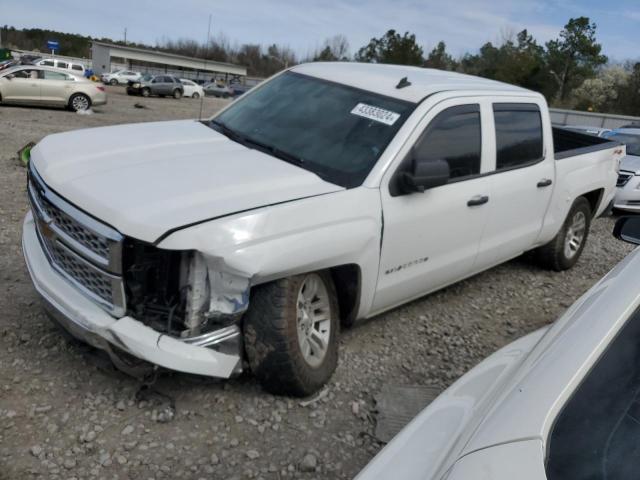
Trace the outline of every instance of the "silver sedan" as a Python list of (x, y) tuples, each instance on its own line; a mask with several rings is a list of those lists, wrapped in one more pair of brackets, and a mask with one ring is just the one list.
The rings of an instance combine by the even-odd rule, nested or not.
[(87, 110), (92, 106), (104, 105), (108, 101), (105, 89), (102, 85), (98, 85), (83, 77), (59, 69), (41, 66), (21, 65), (0, 72), (0, 103), (5, 104), (22, 104), (55, 106), (66, 107), (73, 111)]

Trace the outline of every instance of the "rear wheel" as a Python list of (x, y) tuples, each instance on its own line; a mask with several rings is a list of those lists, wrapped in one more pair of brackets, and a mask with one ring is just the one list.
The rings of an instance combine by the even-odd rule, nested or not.
[(291, 277), (255, 287), (252, 291), (250, 308), (245, 317), (244, 331), (246, 352), (251, 369), (266, 390), (276, 394), (307, 396), (319, 390), (330, 378), (337, 365), (338, 354), (339, 312), (335, 287), (328, 272), (315, 272)]
[(175, 89), (173, 92), (173, 97), (176, 99), (180, 99), (182, 96), (182, 91), (178, 89)]
[(109, 81), (110, 85), (115, 86), (118, 84), (118, 83), (116, 79), (112, 79)]
[(590, 204), (587, 199), (583, 197), (579, 197), (572, 206), (562, 227), (556, 236), (552, 241), (538, 249), (538, 258), (541, 264), (546, 267), (558, 271), (566, 270), (573, 267), (578, 260), (585, 246), (589, 231), (592, 214)]
[(76, 111), (81, 111), (89, 109), (91, 105), (91, 100), (87, 95), (80, 93), (76, 93), (70, 97), (69, 102), (69, 108), (73, 111), (78, 112)]

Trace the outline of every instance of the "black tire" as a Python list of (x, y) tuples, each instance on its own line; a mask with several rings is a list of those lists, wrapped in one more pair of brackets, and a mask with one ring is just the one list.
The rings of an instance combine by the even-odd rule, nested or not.
[(82, 110), (87, 110), (91, 108), (91, 99), (86, 95), (82, 93), (76, 93), (69, 98), (68, 107), (70, 110), (76, 112)]
[(198, 99), (200, 98), (200, 94), (198, 92), (194, 92), (192, 95), (193, 100), (194, 99)]
[(229, 98), (229, 94), (227, 93), (223, 93), (222, 96), (223, 99), (225, 99)]
[(179, 99), (181, 98), (183, 94), (181, 90), (180, 89), (176, 89), (173, 91), (173, 95), (174, 99)]
[[(538, 262), (546, 268), (557, 271), (561, 271), (569, 269), (574, 266), (580, 257), (585, 246), (588, 237), (592, 216), (591, 206), (587, 199), (583, 197), (579, 197), (574, 202), (561, 229), (555, 237), (547, 244), (539, 248), (537, 252)], [(567, 255), (565, 249), (565, 243), (571, 227), (578, 215), (584, 216), (585, 225), (582, 240), (576, 251), (570, 256)]]
[(141, 93), (143, 97), (149, 97), (151, 93), (150, 89), (145, 87), (145, 88), (142, 89)]
[(326, 289), (329, 298), (330, 326), (328, 346), (320, 365), (312, 367), (303, 356), (298, 337), (298, 322), (297, 307), (299, 291), (308, 274), (297, 275), (252, 288), (250, 306), (244, 320), (244, 338), (246, 354), (251, 369), (262, 385), (264, 389), (274, 394), (300, 396), (307, 396), (319, 390), (329, 380), (337, 365), (338, 356), (339, 308), (334, 284), (329, 272), (316, 272)]
[(118, 85), (118, 81), (115, 79), (111, 79), (109, 82), (110, 85), (112, 86), (116, 86)]

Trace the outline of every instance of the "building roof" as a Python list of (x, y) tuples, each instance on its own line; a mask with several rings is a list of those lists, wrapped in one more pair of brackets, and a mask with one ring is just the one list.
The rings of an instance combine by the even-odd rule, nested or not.
[[(413, 102), (418, 102), (429, 95), (444, 91), (494, 91), (509, 92), (539, 96), (538, 93), (516, 86), (488, 79), (452, 72), (416, 67), (396, 65), (346, 62), (313, 62), (292, 67), (292, 71), (367, 90), (384, 95)], [(411, 85), (399, 89), (395, 86), (405, 76)]]
[(246, 67), (234, 64), (209, 60), (170, 53), (152, 49), (147, 49), (96, 41), (92, 41), (92, 45), (110, 49), (113, 56), (121, 56), (125, 58), (134, 60), (158, 63), (195, 69), (203, 71), (222, 72), (226, 72), (241, 75), (246, 75)]

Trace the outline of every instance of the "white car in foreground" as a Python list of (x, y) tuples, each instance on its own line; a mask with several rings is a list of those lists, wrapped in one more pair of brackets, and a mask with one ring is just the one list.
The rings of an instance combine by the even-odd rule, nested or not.
[(24, 220), (23, 249), (33, 282), (61, 323), (87, 341), (117, 356), (134, 357), (178, 371), (227, 378), (248, 366), (269, 391), (305, 396), (324, 386), (337, 366), (339, 325), (371, 317), (534, 249), (544, 267), (564, 271), (577, 263), (588, 237), (590, 221), (607, 210), (613, 199), (619, 159), (625, 148), (605, 139), (552, 128), (545, 98), (540, 94), (503, 83), (448, 72), (400, 66), (321, 62), (293, 67), (246, 93), (210, 119), (112, 126), (46, 136), (31, 152), (29, 187), (32, 211)]
[(640, 128), (619, 128), (605, 135), (605, 137), (617, 141), (626, 145), (626, 155), (621, 161), (614, 206), (616, 209), (634, 212), (640, 212)]
[[(397, 480), (555, 480), (638, 479), (638, 460), (640, 456), (640, 291), (638, 284), (640, 265), (640, 249), (636, 249), (576, 302), (554, 324), (515, 341), (495, 353), (458, 380), (425, 409), (388, 444), (356, 478), (360, 480), (392, 479)], [(640, 244), (640, 217), (621, 218), (615, 228), (617, 237)]]
[(185, 79), (180, 79), (180, 81), (184, 87), (184, 91), (183, 96), (186, 97), (190, 97), (196, 99), (204, 97), (205, 93), (203, 87), (199, 85), (191, 80)]

